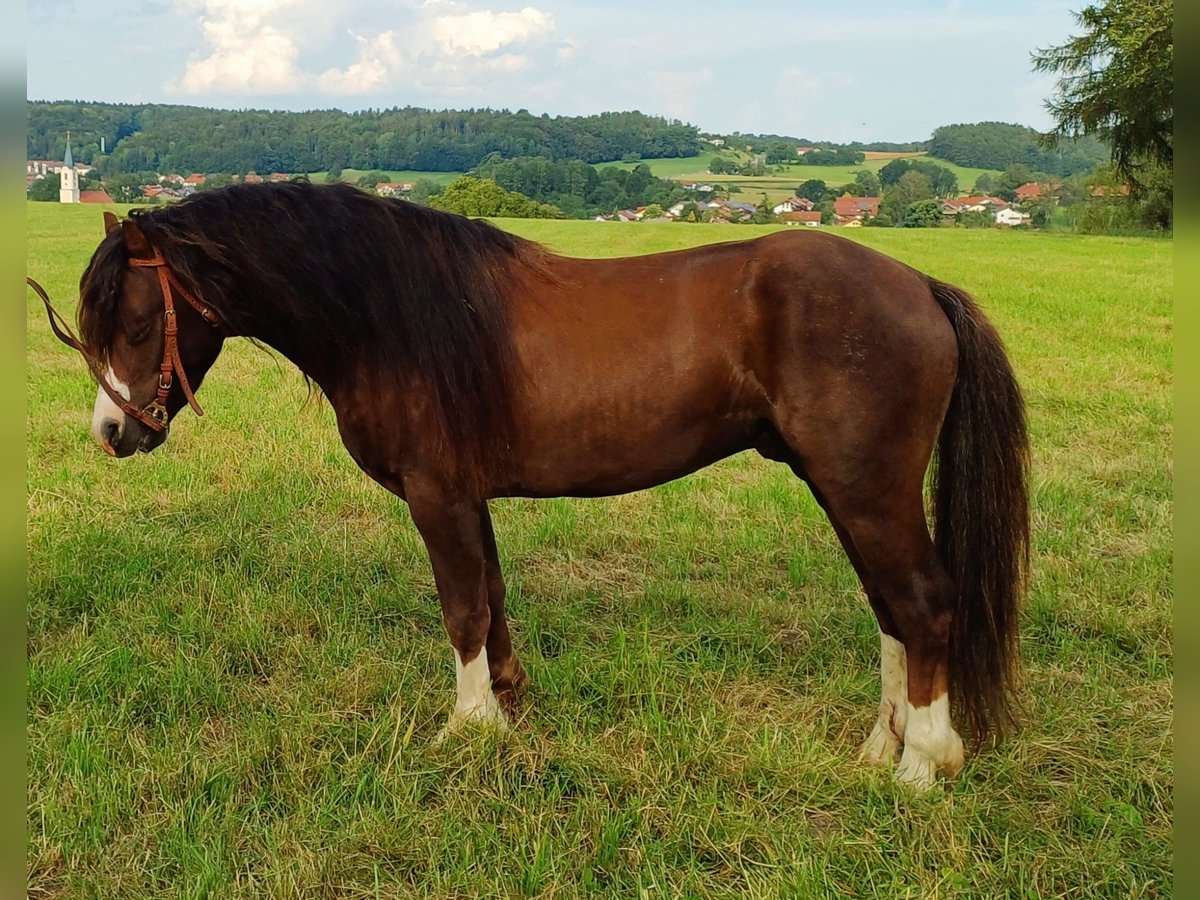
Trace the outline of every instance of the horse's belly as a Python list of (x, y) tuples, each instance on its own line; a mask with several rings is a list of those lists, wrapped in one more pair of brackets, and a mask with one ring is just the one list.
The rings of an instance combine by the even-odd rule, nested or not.
[(753, 445), (754, 429), (749, 421), (711, 420), (686, 426), (668, 428), (642, 427), (637, 423), (622, 431), (586, 429), (562, 432), (554, 442), (527, 448), (512, 460), (514, 479), (501, 491), (504, 495), (538, 497), (561, 496), (607, 496), (641, 490), (681, 477)]

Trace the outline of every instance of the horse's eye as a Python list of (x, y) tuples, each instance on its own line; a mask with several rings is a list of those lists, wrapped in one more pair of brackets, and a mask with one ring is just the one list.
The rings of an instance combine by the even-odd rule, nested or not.
[(142, 322), (136, 323), (127, 334), (127, 339), (130, 344), (136, 345), (147, 339), (151, 334), (154, 323), (154, 319), (152, 317)]

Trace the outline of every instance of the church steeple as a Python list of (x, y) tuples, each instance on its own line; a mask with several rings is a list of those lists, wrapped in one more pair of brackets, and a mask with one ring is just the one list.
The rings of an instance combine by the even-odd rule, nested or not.
[(70, 144), (70, 133), (68, 130), (66, 150), (62, 166), (60, 170), (60, 203), (80, 203), (80, 196), (78, 174), (74, 167), (74, 162)]

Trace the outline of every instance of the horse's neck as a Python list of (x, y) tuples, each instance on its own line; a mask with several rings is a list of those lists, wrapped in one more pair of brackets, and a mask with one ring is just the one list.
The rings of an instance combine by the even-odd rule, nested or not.
[(338, 363), (339, 355), (332, 345), (333, 336), (326, 334), (308, 334), (294, 329), (295, 320), (274, 316), (268, 318), (242, 335), (266, 345), (282, 355), (295, 365), (302, 373), (318, 385), (325, 396), (332, 397), (347, 374)]

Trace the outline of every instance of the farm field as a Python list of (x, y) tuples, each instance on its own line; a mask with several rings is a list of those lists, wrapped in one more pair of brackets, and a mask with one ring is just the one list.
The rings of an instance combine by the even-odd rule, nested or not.
[[(28, 875), (30, 896), (77, 897), (1031, 896), (1169, 897), (1173, 894), (1172, 583), (1172, 244), (1166, 241), (985, 230), (853, 229), (839, 232), (975, 293), (1004, 336), (1030, 408), (1034, 537), (1030, 593), (1022, 616), (1025, 727), (1002, 745), (973, 754), (960, 778), (917, 799), (853, 758), (874, 719), (879, 690), (877, 629), (848, 562), (814, 500), (786, 468), (745, 453), (661, 488), (611, 499), (493, 502), (515, 644), (532, 678), (521, 721), (509, 735), (432, 743), (454, 701), (454, 672), (428, 561), (405, 507), (359, 472), (341, 446), (329, 406), (312, 399), (291, 364), (242, 341), (231, 341), (199, 393), (205, 417), (182, 411), (167, 442), (152, 454), (114, 462), (96, 448), (88, 431), (95, 391), (79, 358), (53, 339), (36, 296), (27, 293)], [(514, 220), (496, 223), (568, 254), (610, 257), (764, 234), (778, 227)], [(69, 314), (80, 274), (102, 233), (99, 207), (27, 203), (27, 269)]]
[[(459, 172), (424, 171), (417, 170), (383, 170), (382, 174), (390, 181), (397, 182), (416, 181), (423, 178), (431, 180), (440, 185), (445, 185), (465, 173)], [(359, 178), (375, 170), (343, 169), (341, 179), (355, 184)], [(310, 173), (309, 178), (315, 183), (323, 183), (328, 173), (324, 172)]]
[[(811, 178), (823, 180), (831, 187), (837, 187), (854, 181), (856, 173), (864, 169), (877, 172), (897, 156), (913, 158), (927, 157), (927, 154), (875, 154), (857, 166), (813, 166), (795, 165), (787, 167), (784, 173), (757, 177), (709, 174), (707, 170), (713, 153), (690, 158), (649, 160), (644, 161), (656, 176), (685, 181), (715, 182), (726, 185), (736, 184), (741, 189), (732, 196), (746, 202), (757, 202), (764, 192), (773, 203), (793, 195), (796, 187)], [(957, 177), (960, 190), (968, 194), (979, 176), (985, 173), (996, 175), (998, 171), (960, 166), (943, 160), (929, 157), (935, 163), (953, 171)], [(612, 165), (631, 170), (638, 163), (600, 163), (597, 167)]]

